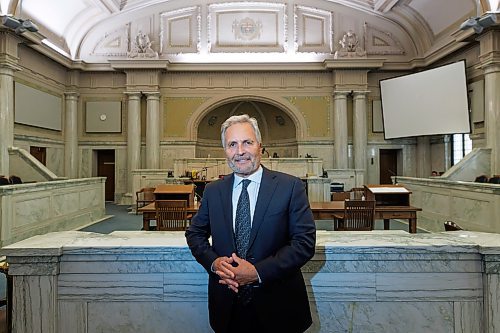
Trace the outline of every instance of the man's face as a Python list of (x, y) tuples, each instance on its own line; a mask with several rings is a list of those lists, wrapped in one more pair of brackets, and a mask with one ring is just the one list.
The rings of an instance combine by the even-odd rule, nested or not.
[(226, 146), (225, 151), (226, 156), (229, 167), (238, 175), (242, 177), (246, 177), (255, 172), (259, 168), (261, 159), (261, 149), (260, 144), (257, 140), (252, 126), (248, 123), (236, 123), (227, 128), (225, 134), (225, 142)]

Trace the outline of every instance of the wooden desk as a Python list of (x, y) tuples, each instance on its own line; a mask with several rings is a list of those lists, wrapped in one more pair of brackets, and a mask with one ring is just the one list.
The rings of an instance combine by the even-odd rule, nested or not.
[[(375, 211), (375, 219), (384, 219), (384, 230), (390, 230), (390, 219), (408, 219), (409, 223), (409, 233), (417, 233), (417, 211), (421, 211), (423, 209), (410, 206), (376, 206)], [(315, 220), (333, 219), (332, 214), (335, 213), (343, 213), (344, 207), (344, 201), (331, 201), (329, 202), (311, 202), (310, 205)]]
[(162, 184), (161, 184), (156, 186), (154, 193), (155, 196), (155, 200), (187, 200), (187, 206), (194, 206), (194, 196), (195, 190), (193, 184), (187, 185)]
[[(143, 218), (143, 230), (147, 230), (146, 231), (150, 230), (150, 221), (156, 219), (156, 213), (155, 204), (154, 202), (138, 209), (138, 212), (142, 212)], [(198, 203), (194, 206), (188, 206), (187, 209), (187, 213), (189, 214), (193, 214), (197, 213), (199, 207), (199, 203)]]

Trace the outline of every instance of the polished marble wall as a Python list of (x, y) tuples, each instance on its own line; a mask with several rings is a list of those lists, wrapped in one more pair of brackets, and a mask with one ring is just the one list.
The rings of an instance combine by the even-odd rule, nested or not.
[[(500, 293), (500, 235), (475, 232), (454, 232), (427, 234), (409, 234), (403, 231), (345, 232), (318, 231), (316, 253), (312, 260), (303, 267), (314, 322), (308, 333), (353, 332), (479, 332), (494, 333), (500, 325), (500, 316), (497, 310)], [(108, 235), (73, 231), (53, 233), (34, 237), (3, 248), (1, 254), (6, 255), (14, 281), (13, 332), (87, 332), (170, 332), (210, 332), (207, 311), (207, 274), (191, 255), (186, 245), (183, 232), (115, 232)]]

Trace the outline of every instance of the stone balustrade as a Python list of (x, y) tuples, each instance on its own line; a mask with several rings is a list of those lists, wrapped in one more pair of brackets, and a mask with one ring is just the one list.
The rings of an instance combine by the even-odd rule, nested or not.
[(74, 179), (0, 186), (0, 223), (1, 227), (0, 238), (0, 245), (3, 246), (36, 235), (54, 231), (71, 230), (78, 229), (101, 220), (105, 217), (105, 209), (104, 194), (105, 178), (101, 177)]
[[(411, 234), (401, 231), (345, 232), (317, 231), (316, 255), (303, 269), (308, 290), (314, 323), (309, 332), (496, 332), (500, 324), (499, 304), (500, 294), (500, 235), (466, 231), (426, 234)], [(186, 245), (183, 232), (115, 232), (108, 235), (73, 231), (52, 233), (38, 236), (4, 247), (1, 251), (10, 264), (9, 273), (13, 276), (14, 294), (13, 332), (152, 332), (210, 332), (207, 310), (207, 274), (191, 255)]]

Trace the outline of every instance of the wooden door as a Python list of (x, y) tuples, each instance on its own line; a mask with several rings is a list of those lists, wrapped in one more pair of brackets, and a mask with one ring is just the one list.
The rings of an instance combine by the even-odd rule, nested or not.
[(115, 185), (115, 150), (97, 150), (97, 177), (106, 177), (105, 188), (105, 201), (114, 201)]
[(46, 149), (47, 148), (43, 147), (30, 146), (30, 154), (43, 164), (45, 167), (46, 165)]
[(392, 184), (391, 176), (395, 176), (398, 174), (397, 165), (397, 161), (398, 149), (381, 149), (380, 152), (380, 166), (379, 164), (380, 170), (380, 184)]

